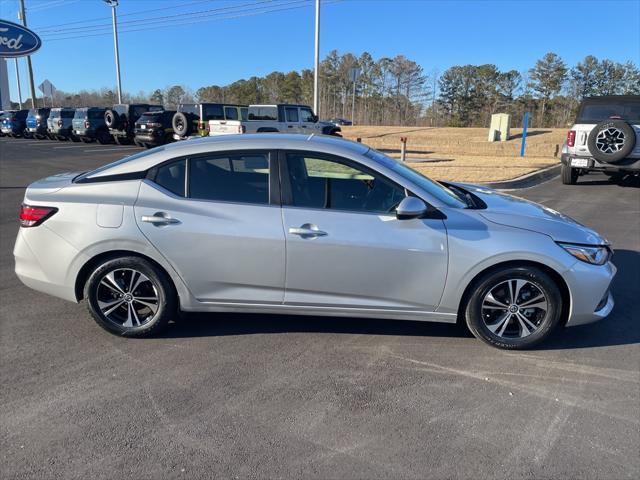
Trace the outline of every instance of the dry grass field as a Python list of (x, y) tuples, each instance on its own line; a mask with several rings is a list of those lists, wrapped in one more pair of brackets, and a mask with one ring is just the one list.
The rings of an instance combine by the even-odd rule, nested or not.
[(522, 129), (512, 129), (510, 141), (502, 142), (487, 142), (488, 128), (446, 128), (367, 126), (342, 127), (344, 137), (353, 140), (361, 138), (363, 143), (382, 151), (395, 158), (400, 158), (400, 137), (407, 136), (407, 159), (425, 159), (430, 161), (408, 163), (414, 168), (437, 180), (447, 180), (477, 182), (486, 182), (512, 179), (559, 162), (559, 152), (566, 135), (566, 129), (528, 129), (525, 157), (519, 157)]

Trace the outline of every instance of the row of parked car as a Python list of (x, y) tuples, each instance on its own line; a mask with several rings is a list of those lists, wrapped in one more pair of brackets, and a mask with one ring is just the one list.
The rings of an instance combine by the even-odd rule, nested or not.
[(339, 135), (341, 130), (338, 122), (321, 122), (309, 106), (288, 104), (268, 105), (238, 105), (211, 103), (180, 104), (177, 110), (165, 110), (162, 105), (142, 104), (118, 104), (109, 109), (100, 107), (68, 108), (43, 108), (2, 112), (0, 119), (0, 135), (16, 137), (82, 142), (88, 143), (95, 141), (101, 144), (115, 143), (121, 145), (134, 143), (148, 148), (196, 136), (221, 135), (235, 133), (288, 132), (313, 133)]

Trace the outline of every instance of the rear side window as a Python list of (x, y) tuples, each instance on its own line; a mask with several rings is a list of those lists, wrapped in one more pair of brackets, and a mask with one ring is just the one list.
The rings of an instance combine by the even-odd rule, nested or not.
[(286, 121), (289, 122), (298, 122), (299, 120), (298, 111), (298, 107), (294, 108), (288, 107), (285, 109), (286, 113)]
[(62, 117), (65, 118), (73, 118), (75, 114), (75, 111), (73, 110), (66, 110), (62, 111)]
[(269, 204), (269, 161), (266, 153), (258, 153), (256, 154), (247, 154), (216, 156), (195, 158), (189, 160), (189, 187), (188, 194), (189, 198), (240, 203)]
[(176, 162), (159, 167), (155, 177), (155, 183), (176, 195), (184, 197), (185, 195), (185, 179), (186, 163), (185, 159), (180, 161)]
[(244, 107), (245, 108), (241, 108), (241, 115), (242, 121), (246, 121), (248, 118), (248, 108)]
[(278, 121), (278, 114), (277, 107), (273, 106), (257, 106), (253, 107), (249, 107), (248, 112), (248, 120), (263, 120)]
[(203, 120), (224, 120), (224, 113), (223, 109), (221, 105), (207, 105), (203, 107), (203, 114), (204, 116)]
[(225, 116), (227, 120), (238, 120), (238, 115), (237, 108), (233, 107), (225, 107)]

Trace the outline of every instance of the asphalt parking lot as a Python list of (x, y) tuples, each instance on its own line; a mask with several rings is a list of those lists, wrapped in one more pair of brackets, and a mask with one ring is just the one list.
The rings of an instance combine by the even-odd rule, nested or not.
[(540, 349), (517, 353), (494, 350), (453, 325), (357, 319), (216, 314), (189, 315), (160, 338), (132, 341), (107, 334), (88, 317), (85, 307), (42, 295), (23, 287), (13, 273), (12, 247), (18, 226), (17, 213), (27, 183), (57, 172), (87, 170), (140, 149), (136, 148), (1, 138), (0, 145), (0, 352), (1, 356), (0, 467), (3, 478), (365, 478), (640, 478), (640, 187), (630, 184), (617, 185), (600, 175), (583, 176), (577, 186), (563, 186), (558, 179), (514, 193), (563, 212), (601, 232), (613, 243), (618, 274), (612, 287), (617, 306), (609, 318), (599, 323), (563, 330)]

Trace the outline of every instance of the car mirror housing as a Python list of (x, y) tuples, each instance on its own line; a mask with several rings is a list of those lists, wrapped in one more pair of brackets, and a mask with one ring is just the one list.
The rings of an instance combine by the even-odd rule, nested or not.
[(416, 197), (408, 196), (401, 201), (396, 210), (396, 217), (400, 220), (405, 220), (424, 217), (428, 213), (428, 208), (424, 201)]

